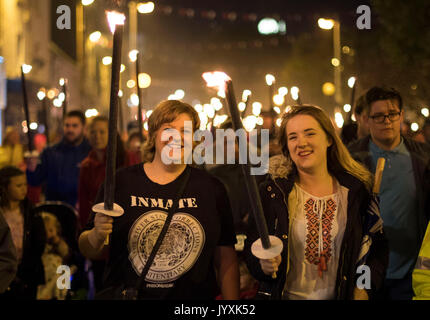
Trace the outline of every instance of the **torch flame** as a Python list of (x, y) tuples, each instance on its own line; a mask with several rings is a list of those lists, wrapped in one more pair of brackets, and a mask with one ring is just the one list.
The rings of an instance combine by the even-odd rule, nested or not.
[(124, 25), (125, 19), (126, 19), (124, 14), (114, 11), (108, 11), (106, 12), (108, 21), (112, 34), (115, 33), (116, 25)]
[(216, 72), (207, 72), (203, 73), (202, 77), (206, 82), (208, 87), (212, 87), (216, 88), (219, 92), (224, 92), (226, 87), (225, 82), (231, 80), (231, 79), (226, 73), (218, 71), (214, 71)]

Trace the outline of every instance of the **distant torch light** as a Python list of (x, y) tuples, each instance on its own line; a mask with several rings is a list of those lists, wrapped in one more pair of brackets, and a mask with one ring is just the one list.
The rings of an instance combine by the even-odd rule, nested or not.
[(242, 94), (242, 101), (246, 101), (249, 96), (251, 95), (251, 91), (247, 89), (245, 89)]
[(121, 97), (123, 97), (123, 91), (121, 90), (118, 91), (118, 96)]
[(355, 83), (356, 79), (355, 77), (350, 77), (348, 80), (348, 86), (351, 88), (353, 88)]
[(50, 89), (47, 94), (48, 99), (50, 99), (50, 100), (54, 99), (55, 95), (55, 91), (52, 89)]
[(340, 112), (336, 112), (335, 115), (335, 122), (338, 128), (342, 128), (344, 123), (344, 120), (342, 114)]
[(121, 64), (121, 66), (120, 73), (124, 72), (126, 69), (125, 65), (123, 64)]
[(275, 82), (275, 77), (271, 74), (266, 74), (265, 78), (266, 82), (267, 85), (270, 86)]
[(65, 99), (65, 95), (62, 91), (58, 96), (58, 98), (62, 103)]
[(92, 33), (91, 33), (89, 37), (89, 39), (92, 43), (96, 43), (101, 39), (101, 35), (102, 35), (100, 31), (96, 31)]
[(274, 111), (278, 114), (282, 113), (281, 112), (280, 108), (278, 106), (274, 106), (276, 107), (273, 107)]
[(282, 96), (284, 96), (288, 94), (288, 88), (286, 87), (280, 87), (278, 90), (278, 94)]
[(139, 52), (138, 50), (134, 49), (135, 50), (131, 50), (129, 53), (129, 58), (131, 62), (135, 62), (137, 59), (137, 55)]
[(102, 61), (103, 65), (110, 65), (112, 62), (112, 57), (110, 56), (107, 56), (103, 57)]
[(324, 95), (329, 96), (330, 96), (334, 95), (335, 91), (335, 87), (333, 83), (329, 82), (325, 82), (322, 87), (322, 92), (323, 90)]
[(198, 113), (203, 111), (203, 106), (200, 104), (196, 104), (195, 103), (194, 108)]
[(332, 58), (331, 60), (331, 64), (335, 67), (341, 66), (340, 65), (340, 60), (336, 58)]
[(219, 89), (217, 93), (218, 96), (222, 98), (226, 98), (225, 92), (224, 89)]
[(353, 122), (356, 122), (356, 119), (355, 114), (352, 114), (351, 119)]
[(132, 105), (136, 106), (139, 105), (139, 98), (137, 94), (133, 93), (134, 94), (131, 94), (130, 98)]
[(36, 122), (32, 122), (31, 124), (30, 122), (30, 129), (32, 130), (36, 130), (38, 128), (38, 124)]
[(53, 100), (53, 102), (54, 106), (58, 108), (62, 106), (62, 101), (59, 99), (57, 98)]
[(37, 94), (37, 96), (39, 100), (43, 100), (46, 96), (46, 94), (44, 90), (40, 90)]
[(344, 111), (347, 112), (347, 113), (351, 111), (351, 105), (349, 104), (345, 104), (343, 107)]
[(418, 123), (415, 122), (411, 124), (411, 129), (413, 132), (417, 132), (419, 130), (419, 126)]
[(421, 111), (422, 115), (426, 117), (430, 117), (429, 116), (430, 113), (428, 108), (422, 108)]
[(295, 86), (293, 86), (290, 90), (291, 96), (293, 99), (294, 100), (298, 100), (299, 96), (299, 88)]
[(87, 6), (92, 4), (94, 1), (95, 0), (82, 0), (81, 2), (83, 6)]
[(60, 86), (64, 86), (65, 82), (65, 80), (66, 79), (63, 78), (59, 79), (59, 84)]
[(277, 21), (275, 19), (271, 18), (263, 18), (258, 24), (257, 28), (259, 33), (265, 35), (271, 34), (275, 34), (279, 32), (279, 25)]
[(152, 2), (147, 2), (143, 3), (139, 3), (137, 6), (137, 11), (142, 14), (148, 14), (153, 12), (155, 8), (155, 4)]
[(262, 108), (262, 104), (259, 102), (254, 102), (252, 105), (252, 112), (254, 116), (259, 116), (261, 112)]
[(273, 96), (273, 101), (277, 106), (281, 106), (285, 101), (285, 99), (283, 95), (277, 94)]
[(318, 19), (318, 24), (321, 29), (328, 30), (332, 29), (334, 26), (334, 20), (330, 19), (327, 19), (322, 18)]
[(279, 127), (280, 127), (282, 122), (282, 118), (278, 118), (276, 121), (276, 125)]
[(148, 88), (151, 84), (151, 78), (149, 74), (145, 73), (140, 73), (138, 77), (138, 82), (139, 88), (143, 89)]
[(239, 111), (243, 112), (244, 111), (246, 107), (246, 103), (242, 101), (238, 103), (238, 107)]
[(183, 99), (185, 97), (185, 93), (184, 90), (180, 89), (179, 89), (175, 91), (175, 95), (178, 99), (179, 100)]
[(22, 65), (22, 69), (24, 73), (24, 74), (28, 74), (32, 69), (32, 66), (30, 65), (24, 64)]
[(128, 80), (126, 84), (128, 88), (132, 89), (133, 88), (135, 87), (136, 83), (134, 80)]

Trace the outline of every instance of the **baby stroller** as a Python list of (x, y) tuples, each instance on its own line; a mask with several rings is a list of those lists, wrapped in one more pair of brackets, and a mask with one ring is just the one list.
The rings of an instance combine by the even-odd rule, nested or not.
[(60, 201), (47, 201), (36, 205), (34, 209), (35, 213), (47, 212), (56, 216), (61, 226), (61, 235), (69, 247), (70, 254), (65, 264), (69, 266), (72, 272), (71, 279), (71, 289), (68, 290), (67, 299), (78, 299), (76, 300), (86, 299), (86, 295), (88, 284), (85, 269), (85, 258), (80, 254), (78, 246), (78, 212), (70, 205)]

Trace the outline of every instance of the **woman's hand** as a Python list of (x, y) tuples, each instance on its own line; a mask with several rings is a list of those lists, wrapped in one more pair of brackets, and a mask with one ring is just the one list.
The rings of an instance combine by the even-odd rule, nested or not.
[(261, 259), (259, 260), (261, 267), (262, 271), (267, 275), (271, 275), (279, 270), (278, 269), (282, 259), (280, 254), (276, 257), (271, 259)]
[(113, 223), (113, 218), (109, 216), (100, 213), (96, 213), (94, 221), (94, 227), (88, 235), (88, 239), (90, 243), (93, 248), (100, 248), (103, 244), (106, 238), (112, 233)]

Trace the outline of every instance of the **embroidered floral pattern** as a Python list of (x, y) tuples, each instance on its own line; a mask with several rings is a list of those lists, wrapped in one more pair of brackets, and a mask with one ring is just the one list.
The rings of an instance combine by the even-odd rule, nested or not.
[[(307, 229), (305, 251), (305, 257), (308, 262), (312, 264), (318, 265), (320, 261), (318, 248), (319, 250), (320, 218), (318, 212), (315, 208), (317, 204), (315, 200), (310, 197), (304, 204), (305, 215), (307, 222)], [(331, 233), (333, 225), (333, 222), (336, 210), (336, 203), (331, 197), (326, 200), (323, 200), (325, 209), (323, 210), (321, 218), (323, 248), (323, 252), (327, 263), (332, 255), (332, 237)]]

